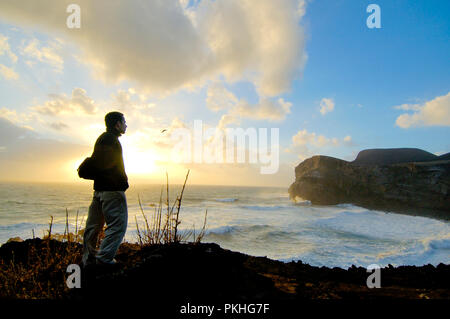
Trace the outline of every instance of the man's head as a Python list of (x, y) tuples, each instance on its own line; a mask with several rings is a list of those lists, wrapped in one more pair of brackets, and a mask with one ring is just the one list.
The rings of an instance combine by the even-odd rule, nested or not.
[(111, 112), (105, 115), (105, 122), (107, 129), (114, 129), (118, 131), (119, 133), (124, 134), (126, 130), (127, 127), (125, 119), (123, 114), (119, 112)]

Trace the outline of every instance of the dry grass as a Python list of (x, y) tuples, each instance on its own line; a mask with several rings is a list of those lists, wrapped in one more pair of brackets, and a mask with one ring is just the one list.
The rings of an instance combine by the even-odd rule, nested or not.
[(140, 198), (138, 198), (140, 210), (144, 221), (144, 228), (140, 229), (136, 215), (135, 218), (137, 233), (137, 239), (140, 246), (145, 246), (159, 244), (174, 244), (186, 241), (190, 238), (192, 238), (194, 243), (200, 243), (205, 234), (207, 215), (207, 209), (205, 212), (205, 216), (203, 226), (200, 232), (196, 236), (195, 231), (195, 224), (192, 230), (179, 233), (178, 227), (181, 223), (180, 216), (181, 205), (185, 188), (190, 171), (188, 169), (180, 194), (176, 196), (176, 199), (170, 207), (169, 186), (168, 176), (166, 172), (166, 194), (165, 207), (163, 207), (163, 188), (161, 188), (159, 203), (155, 208), (149, 223), (149, 220), (144, 212)]
[(24, 255), (18, 261), (13, 251), (12, 259), (5, 261), (2, 257), (0, 260), (0, 281), (2, 284), (0, 287), (0, 297), (27, 299), (58, 299), (63, 297), (68, 291), (65, 281), (67, 265), (80, 263), (81, 257), (81, 246), (79, 243), (82, 237), (78, 230), (78, 223), (74, 234), (69, 231), (68, 213), (66, 210), (66, 226), (64, 234), (52, 234), (53, 222), (53, 215), (51, 218), (47, 235), (41, 240), (35, 241), (30, 245), (21, 247)]

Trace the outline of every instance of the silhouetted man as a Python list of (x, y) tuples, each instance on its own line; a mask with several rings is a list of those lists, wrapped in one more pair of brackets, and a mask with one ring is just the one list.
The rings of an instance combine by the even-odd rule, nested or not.
[[(118, 112), (109, 112), (105, 117), (106, 131), (99, 136), (95, 144), (92, 156), (96, 172), (94, 180), (94, 193), (92, 202), (90, 206), (83, 240), (83, 264), (87, 265), (95, 263), (100, 264), (113, 264), (116, 262), (114, 258), (126, 232), (128, 217), (127, 203), (125, 194), (125, 190), (129, 187), (127, 176), (125, 172), (121, 145), (119, 141), (118, 137), (125, 133), (127, 127), (125, 119), (122, 113)], [(106, 221), (107, 226), (104, 238), (97, 252), (96, 248), (99, 234), (103, 227)]]

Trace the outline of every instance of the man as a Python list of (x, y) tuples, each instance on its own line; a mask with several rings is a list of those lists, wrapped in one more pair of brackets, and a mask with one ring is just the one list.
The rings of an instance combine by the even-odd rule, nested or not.
[[(94, 193), (92, 202), (90, 206), (83, 239), (83, 254), (82, 261), (85, 266), (93, 263), (102, 264), (116, 264), (114, 258), (126, 232), (128, 218), (127, 203), (125, 194), (125, 190), (129, 187), (128, 180), (124, 167), (122, 149), (118, 137), (125, 133), (127, 127), (125, 119), (122, 113), (118, 112), (111, 112), (105, 115), (106, 132), (100, 135), (95, 144), (92, 157), (96, 172), (94, 180)], [(98, 253), (96, 249), (99, 234), (106, 222), (107, 228)]]

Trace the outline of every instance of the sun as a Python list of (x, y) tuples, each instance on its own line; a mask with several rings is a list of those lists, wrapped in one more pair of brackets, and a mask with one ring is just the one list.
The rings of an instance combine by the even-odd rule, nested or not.
[(156, 162), (156, 154), (151, 150), (139, 150), (134, 148), (130, 148), (123, 154), (126, 172), (133, 175), (148, 175), (156, 172), (157, 168)]

